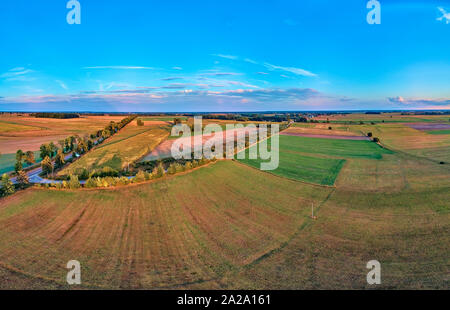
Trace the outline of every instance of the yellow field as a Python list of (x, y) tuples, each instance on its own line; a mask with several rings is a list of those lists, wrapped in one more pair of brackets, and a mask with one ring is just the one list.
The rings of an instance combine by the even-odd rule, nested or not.
[(64, 175), (72, 173), (81, 167), (89, 170), (106, 167), (107, 166), (119, 170), (134, 162), (148, 153), (170, 135), (170, 127), (163, 125), (159, 122), (152, 122), (150, 121), (144, 122), (144, 126), (137, 126), (135, 120), (117, 133), (102, 144), (95, 148), (67, 167), (60, 171), (59, 175)]
[(97, 130), (102, 129), (112, 121), (120, 121), (124, 116), (83, 116), (79, 118), (68, 119), (37, 118), (28, 116), (6, 115), (0, 115), (0, 153), (6, 154), (11, 153), (15, 153), (18, 149), (34, 151), (39, 150), (40, 145), (44, 143), (56, 142), (69, 136), (77, 134), (81, 136), (93, 133)]

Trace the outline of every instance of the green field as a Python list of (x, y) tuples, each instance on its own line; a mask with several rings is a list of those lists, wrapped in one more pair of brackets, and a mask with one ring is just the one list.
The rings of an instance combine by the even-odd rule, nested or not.
[[(392, 154), (392, 152), (382, 148), (373, 142), (367, 141), (344, 140), (315, 138), (280, 135), (280, 160), (278, 168), (270, 172), (276, 175), (307, 182), (325, 185), (333, 185), (346, 159), (354, 158), (381, 159), (383, 154)], [(246, 164), (260, 169), (261, 159), (255, 160), (250, 160), (248, 154), (249, 150), (247, 149), (245, 158), (239, 161)], [(256, 148), (256, 145), (250, 148)], [(269, 138), (269, 145), (271, 143)]]
[[(0, 174), (6, 173), (9, 172), (14, 171), (14, 167), (16, 162), (16, 154), (14, 153), (12, 154), (1, 154), (0, 157)], [(34, 154), (36, 162), (40, 162), (40, 152), (35, 150)], [(23, 168), (26, 168), (28, 165), (24, 163), (23, 164)]]
[(445, 135), (450, 134), (450, 129), (446, 129), (448, 130), (435, 130), (425, 131), (429, 134), (438, 135)]

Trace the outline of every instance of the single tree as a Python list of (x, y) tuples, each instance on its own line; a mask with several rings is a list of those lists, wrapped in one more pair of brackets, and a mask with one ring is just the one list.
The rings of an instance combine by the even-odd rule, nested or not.
[(58, 152), (55, 158), (55, 165), (58, 167), (62, 167), (65, 163), (65, 157), (62, 151), (60, 150), (58, 150)]
[(17, 149), (16, 156), (16, 161), (22, 161), (24, 156), (25, 155), (23, 151), (19, 149), (18, 151)]
[(30, 184), (29, 179), (27, 173), (25, 171), (21, 170), (22, 171), (19, 171), (16, 179), (19, 186), (19, 187), (23, 188)]
[(52, 142), (50, 142), (48, 146), (49, 146), (50, 156), (52, 159), (57, 153), (58, 149), (54, 143)]
[(24, 159), (26, 163), (30, 165), (34, 163), (35, 163), (35, 159), (34, 154), (32, 151), (27, 151), (25, 154), (25, 155)]
[(50, 152), (50, 150), (49, 145), (45, 144), (42, 144), (40, 147), (40, 158), (44, 159), (46, 157), (51, 155)]
[(53, 165), (49, 156), (47, 156), (42, 160), (41, 165), (41, 166), (43, 173), (45, 173), (48, 177), (48, 174), (52, 172), (53, 168)]
[(9, 174), (3, 174), (1, 179), (2, 187), (2, 194), (3, 196), (7, 196), (12, 194), (15, 192), (15, 188), (8, 175)]
[(23, 169), (22, 162), (20, 161), (16, 161), (14, 168), (16, 173), (17, 173)]

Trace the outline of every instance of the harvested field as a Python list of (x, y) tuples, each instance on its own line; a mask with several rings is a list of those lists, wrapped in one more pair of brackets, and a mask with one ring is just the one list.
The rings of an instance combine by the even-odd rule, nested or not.
[(213, 283), (227, 273), (234, 272), (253, 263), (288, 240), (305, 223), (311, 202), (318, 205), (324, 200), (331, 190), (281, 179), (230, 161), (222, 161), (189, 174), (135, 187), (112, 190), (71, 191), (37, 190), (31, 189), (0, 201), (0, 261), (2, 266), (9, 267), (32, 279), (44, 278), (52, 280), (55, 284), (64, 285), (66, 271), (64, 267), (69, 259), (78, 259), (83, 267), (83, 285), (106, 288), (175, 288), (197, 283)]
[[(69, 119), (36, 118), (28, 116), (22, 116), (0, 115), (0, 153), (3, 155), (0, 158), (0, 172), (8, 172), (13, 170), (15, 162), (15, 152), (19, 149), (26, 151), (38, 151), (40, 146), (46, 143), (53, 142), (56, 144), (58, 140), (64, 139), (71, 135), (77, 134), (81, 136), (93, 133), (98, 130), (104, 128), (111, 121), (119, 121), (124, 118), (121, 116), (83, 116), (79, 118)], [(35, 152), (35, 158), (39, 160), (38, 156)]]
[(126, 126), (119, 132), (97, 147), (92, 150), (70, 165), (59, 172), (59, 176), (72, 173), (78, 169), (82, 168), (90, 170), (106, 167), (110, 167), (119, 171), (128, 164), (130, 164), (147, 154), (168, 137), (170, 128), (166, 126), (153, 125), (152, 122), (145, 122), (145, 126), (137, 126), (135, 121)]
[(450, 129), (450, 124), (434, 123), (412, 123), (406, 125), (414, 129), (423, 131), (442, 130), (446, 130)]
[[(173, 145), (177, 139), (177, 143), (183, 144), (187, 144), (191, 143), (192, 149), (196, 146), (200, 145), (204, 145), (208, 141), (212, 142), (230, 141), (234, 139), (238, 133), (248, 132), (255, 130), (243, 128), (242, 129), (230, 130), (223, 130), (222, 133), (214, 133), (210, 135), (203, 134), (201, 137), (194, 135), (190, 137), (176, 137), (173, 139), (169, 139), (165, 141), (159, 145), (151, 152), (144, 157), (141, 161), (150, 161), (159, 159), (172, 157), (171, 152), (172, 145)], [(236, 133), (233, 135), (233, 131)], [(224, 149), (225, 152), (225, 146)]]

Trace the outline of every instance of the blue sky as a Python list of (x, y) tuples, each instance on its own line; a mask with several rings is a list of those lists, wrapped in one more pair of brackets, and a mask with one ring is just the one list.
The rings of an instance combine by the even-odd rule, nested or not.
[(269, 1), (244, 0), (208, 1), (81, 0), (81, 25), (69, 25), (66, 21), (66, 0), (50, 1), (2, 0), (0, 6), (0, 110), (37, 111), (41, 110), (62, 111), (229, 111), (401, 109), (450, 109), (450, 1), (419, 1), (381, 0), (381, 25), (369, 25), (366, 21), (366, 0), (328, 1), (323, 0)]

